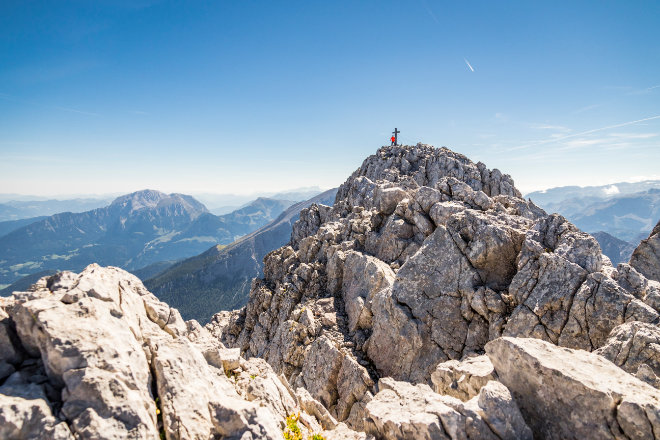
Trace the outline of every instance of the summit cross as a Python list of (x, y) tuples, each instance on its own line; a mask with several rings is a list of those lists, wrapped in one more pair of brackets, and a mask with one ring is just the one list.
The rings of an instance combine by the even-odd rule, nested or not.
[(398, 145), (398, 135), (400, 132), (395, 126), (395, 130), (392, 132), (394, 136), (394, 145)]

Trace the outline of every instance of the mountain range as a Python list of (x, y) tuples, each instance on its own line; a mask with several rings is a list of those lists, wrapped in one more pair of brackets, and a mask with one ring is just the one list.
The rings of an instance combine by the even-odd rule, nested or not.
[(261, 198), (234, 212), (221, 216), (212, 215), (204, 205), (191, 196), (180, 194), (167, 194), (151, 190), (143, 190), (117, 198), (107, 206), (80, 213), (59, 213), (16, 229), (0, 238), (0, 284), (9, 284), (24, 276), (47, 269), (68, 270), (79, 270), (91, 262), (96, 261), (129, 269), (138, 269), (161, 261), (176, 260), (196, 255), (215, 244), (228, 244), (270, 222), (293, 202)]
[(177, 308), (185, 319), (195, 319), (203, 323), (207, 323), (216, 310), (231, 310), (244, 306), (247, 301), (252, 279), (263, 275), (263, 259), (267, 253), (287, 243), (291, 237), (292, 225), (298, 219), (300, 211), (314, 203), (332, 206), (337, 191), (336, 187), (310, 199), (293, 205), (280, 214), (275, 220), (258, 230), (241, 238), (227, 246), (215, 246), (200, 255), (185, 260), (173, 265), (154, 277), (145, 281), (145, 285), (161, 300), (166, 302)]
[(620, 263), (626, 263), (629, 261), (636, 246), (631, 243), (621, 240), (603, 231), (590, 233), (598, 242), (601, 248), (603, 254), (609, 257), (614, 266)]
[[(552, 188), (527, 194), (526, 196), (547, 211), (561, 214), (581, 229), (594, 235), (599, 241), (605, 254), (615, 262), (627, 261), (634, 247), (647, 236), (660, 217), (660, 180), (648, 180), (640, 182), (623, 182), (602, 186), (580, 187), (572, 186)], [(613, 237), (619, 240), (616, 244), (612, 241)]]
[[(78, 273), (64, 272), (42, 278), (32, 286), (0, 301), (0, 438), (41, 438), (68, 440), (89, 438), (325, 440), (488, 439), (658, 439), (660, 422), (660, 221), (635, 250), (629, 262), (613, 266), (594, 238), (557, 214), (549, 214), (521, 196), (510, 176), (449, 150), (419, 143), (414, 146), (386, 146), (375, 152), (340, 186), (332, 206), (314, 203), (301, 210), (285, 245), (265, 255), (262, 277), (252, 280), (247, 305), (235, 311), (218, 311), (207, 325), (183, 319), (179, 311), (152, 294), (137, 277), (121, 269), (91, 264)], [(185, 199), (167, 210), (195, 211), (193, 202)], [(120, 209), (135, 205), (130, 198)]]
[(63, 212), (82, 212), (105, 206), (113, 199), (101, 198), (76, 198), (78, 199), (54, 200), (11, 200), (0, 203), (0, 222), (12, 220), (18, 220), (51, 215)]
[(584, 187), (576, 186), (565, 186), (546, 189), (525, 194), (525, 198), (531, 198), (538, 206), (554, 206), (553, 203), (560, 203), (572, 199), (590, 199), (592, 200), (605, 199), (616, 196), (632, 194), (645, 192), (651, 189), (660, 189), (660, 180), (645, 180), (637, 182), (621, 182), (597, 186), (588, 186)]

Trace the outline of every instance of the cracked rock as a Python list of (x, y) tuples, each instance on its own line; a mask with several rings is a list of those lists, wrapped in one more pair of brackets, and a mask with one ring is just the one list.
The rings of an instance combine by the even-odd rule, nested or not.
[(638, 439), (653, 439), (660, 430), (660, 391), (637, 379), (601, 356), (584, 351), (558, 347), (541, 340), (503, 337), (487, 343), (486, 351), (494, 366), (500, 381), (510, 389), (535, 437), (549, 439), (583, 438), (613, 439), (617, 438)]

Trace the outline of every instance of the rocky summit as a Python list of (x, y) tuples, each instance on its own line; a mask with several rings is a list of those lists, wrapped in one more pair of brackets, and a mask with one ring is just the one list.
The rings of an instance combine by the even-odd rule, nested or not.
[(253, 280), (248, 304), (240, 310), (218, 312), (204, 328), (195, 321), (183, 322), (178, 312), (149, 293), (137, 278), (117, 268), (92, 265), (78, 274), (67, 272), (45, 277), (27, 291), (0, 300), (0, 438), (320, 439), (660, 439), (660, 265), (657, 254), (658, 226), (633, 254), (632, 262), (613, 266), (594, 239), (557, 214), (549, 214), (521, 196), (510, 177), (449, 150), (422, 145), (382, 147), (341, 185), (333, 206), (315, 204), (301, 211), (288, 244), (265, 256), (263, 278)]

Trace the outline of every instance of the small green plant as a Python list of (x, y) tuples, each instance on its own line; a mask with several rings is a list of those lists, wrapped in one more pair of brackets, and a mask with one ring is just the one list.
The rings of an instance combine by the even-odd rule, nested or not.
[(312, 435), (311, 440), (325, 440), (325, 439), (321, 434), (317, 433)]
[(160, 401), (159, 397), (156, 397), (155, 400), (156, 407), (157, 425), (159, 432), (159, 436), (160, 440), (165, 440), (166, 438), (162, 417), (162, 413), (160, 409)]
[(256, 377), (255, 373), (254, 375), (253, 373), (251, 376), (250, 374), (250, 379), (255, 379)]
[(286, 428), (283, 434), (285, 440), (303, 440), (302, 433), (298, 425), (298, 421), (300, 416), (300, 412), (296, 414), (289, 415), (286, 419)]

